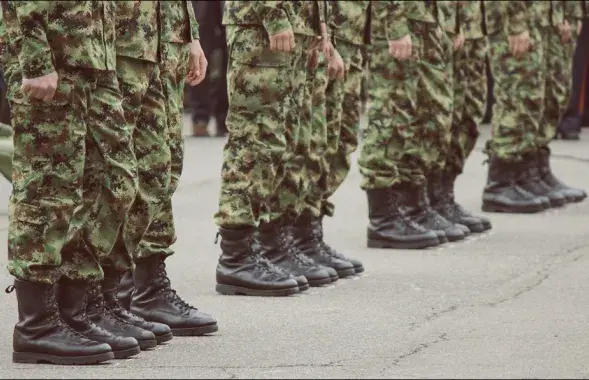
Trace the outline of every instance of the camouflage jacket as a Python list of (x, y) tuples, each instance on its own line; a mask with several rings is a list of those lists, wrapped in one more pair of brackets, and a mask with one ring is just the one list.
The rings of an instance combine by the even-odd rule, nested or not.
[(319, 22), (325, 22), (325, 15), (326, 9), (324, 1), (293, 1), (283, 0), (279, 1), (226, 1), (224, 10), (223, 25), (262, 26), (270, 36), (291, 29), (294, 33), (310, 35), (318, 35)]
[(453, 1), (443, 4), (446, 2), (424, 1), (412, 1), (394, 0), (392, 1), (371, 1), (371, 41), (377, 41), (396, 40), (401, 38), (410, 32), (409, 25), (409, 20), (427, 23), (437, 23), (446, 31), (456, 31), (455, 2)]
[(199, 26), (196, 20), (193, 7), (190, 1), (176, 1), (160, 0), (160, 18), (161, 42), (168, 43), (177, 43), (184, 44), (199, 39)]
[(484, 0), (485, 17), (485, 21), (487, 28), (487, 35), (493, 35), (502, 32), (511, 35), (519, 34), (529, 29), (529, 22), (531, 18), (530, 3), (542, 3), (542, 1), (529, 2), (525, 0), (499, 1), (488, 0)]
[(159, 32), (158, 27), (159, 16), (158, 1), (116, 1), (116, 51), (118, 55), (154, 62), (158, 62), (158, 52)]
[(15, 6), (17, 19), (13, 21), (4, 17), (6, 23), (5, 28), (10, 28), (9, 22), (13, 22), (17, 24), (20, 41), (20, 49), (18, 53), (19, 62), (25, 77), (30, 78), (40, 77), (62, 67), (77, 67), (104, 70), (114, 70), (116, 66), (115, 37), (115, 6), (114, 1), (95, 1), (19, 1), (9, 2)]
[(585, 17), (584, 5), (589, 3), (585, 1), (570, 0), (568, 1), (562, 1), (563, 12), (564, 14), (564, 18), (569, 21), (569, 23), (579, 20)]
[(328, 26), (333, 36), (338, 39), (357, 45), (363, 45), (370, 1), (328, 1)]
[(470, 0), (468, 1), (458, 1), (458, 21), (460, 29), (463, 32), (466, 39), (479, 39), (484, 37), (483, 22), (483, 17), (482, 0)]

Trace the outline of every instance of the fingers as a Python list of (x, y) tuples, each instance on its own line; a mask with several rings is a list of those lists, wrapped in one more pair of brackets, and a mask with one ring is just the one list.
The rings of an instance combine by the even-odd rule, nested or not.
[(270, 43), (270, 50), (272, 51), (276, 51), (277, 49), (276, 40), (276, 36), (271, 36), (269, 37)]
[(270, 50), (273, 51), (291, 52), (295, 47), (295, 37), (291, 30), (285, 32), (270, 36), (269, 38), (270, 42)]

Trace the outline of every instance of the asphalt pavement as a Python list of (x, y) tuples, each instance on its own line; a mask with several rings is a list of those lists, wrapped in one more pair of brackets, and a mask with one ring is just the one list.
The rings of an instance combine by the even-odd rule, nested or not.
[[(367, 204), (365, 194), (359, 189), (360, 177), (357, 167), (353, 167), (349, 178), (335, 196), (336, 216), (325, 223), (326, 240), (347, 255), (361, 259), (366, 269), (363, 275), (287, 298), (230, 297), (215, 294), (215, 268), (220, 249), (214, 242), (216, 230), (212, 217), (217, 205), (223, 138), (187, 138), (184, 173), (174, 201), (178, 238), (175, 255), (167, 262), (173, 285), (184, 299), (218, 318), (219, 333), (203, 337), (176, 337), (169, 343), (130, 359), (89, 367), (12, 364), (12, 330), (17, 317), (15, 293), (0, 296), (0, 378), (386, 378), (589, 378), (589, 201), (533, 215), (490, 214), (494, 228), (487, 234), (469, 237), (466, 241), (446, 244), (439, 248), (419, 251), (366, 249)], [(554, 141), (553, 169), (566, 183), (589, 189), (589, 133), (586, 129), (581, 141), (573, 142)], [(457, 199), (470, 210), (480, 212), (482, 191), (487, 176), (481, 149), (489, 129), (484, 127), (477, 149), (469, 159), (465, 172), (458, 180)], [(6, 242), (8, 184), (0, 183), (0, 241)], [(4, 269), (0, 273), (0, 284), (10, 285), (11, 277)], [(0, 264), (5, 269), (7, 257), (2, 254)]]

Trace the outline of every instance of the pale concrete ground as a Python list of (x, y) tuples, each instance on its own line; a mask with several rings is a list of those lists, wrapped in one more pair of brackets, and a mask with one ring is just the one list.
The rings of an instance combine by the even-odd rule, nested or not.
[[(436, 249), (417, 251), (367, 249), (365, 240), (367, 217), (365, 196), (359, 188), (359, 175), (356, 166), (336, 196), (337, 215), (326, 223), (326, 238), (347, 254), (362, 259), (367, 270), (365, 275), (289, 298), (256, 298), (219, 296), (214, 291), (214, 273), (219, 247), (213, 244), (216, 229), (211, 217), (216, 208), (223, 138), (187, 138), (185, 172), (174, 203), (178, 230), (177, 254), (168, 261), (169, 272), (176, 288), (186, 299), (218, 318), (220, 331), (213, 336), (196, 338), (176, 338), (169, 344), (131, 359), (93, 367), (62, 367), (42, 365), (15, 365), (11, 363), (11, 336), (16, 317), (16, 301), (13, 293), (0, 299), (0, 378), (407, 378), (589, 378), (589, 282), (589, 202), (535, 215), (490, 215), (495, 227), (490, 233)], [(553, 166), (563, 181), (589, 189), (589, 139), (586, 131), (581, 142), (555, 142)], [(468, 161), (466, 172), (458, 180), (457, 199), (473, 211), (479, 212), (486, 173), (480, 148), (488, 131), (485, 127), (477, 150)], [(0, 206), (0, 240), (6, 241), (8, 186), (3, 185)], [(9, 286), (11, 278), (2, 270), (1, 283)], [(4, 254), (0, 264), (5, 267), (6, 259)]]

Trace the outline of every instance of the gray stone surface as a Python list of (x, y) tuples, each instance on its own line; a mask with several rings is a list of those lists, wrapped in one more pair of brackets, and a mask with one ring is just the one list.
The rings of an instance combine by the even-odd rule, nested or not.
[[(63, 367), (44, 365), (14, 365), (11, 361), (12, 328), (17, 319), (15, 294), (0, 296), (0, 378), (7, 378), (443, 378), (585, 378), (589, 376), (589, 281), (589, 201), (536, 215), (512, 215), (490, 214), (494, 227), (490, 233), (430, 250), (416, 251), (366, 249), (365, 240), (367, 217), (365, 196), (359, 188), (359, 171), (354, 167), (348, 180), (336, 195), (337, 215), (326, 223), (327, 240), (347, 254), (362, 259), (367, 270), (364, 275), (289, 298), (256, 298), (219, 296), (214, 291), (214, 273), (219, 247), (213, 244), (216, 230), (211, 218), (216, 207), (223, 140), (187, 138), (185, 173), (174, 201), (178, 231), (177, 254), (169, 260), (168, 267), (174, 286), (185, 299), (218, 318), (220, 331), (212, 337), (174, 338), (170, 343), (131, 359), (93, 367)], [(555, 142), (553, 165), (559, 176), (568, 183), (589, 189), (589, 142), (586, 133), (581, 142)], [(480, 147), (489, 131), (485, 127), (477, 148), (458, 182), (457, 198), (470, 209), (479, 213), (486, 172)], [(0, 241), (6, 241), (8, 186), (2, 185), (0, 199)], [(11, 280), (5, 270), (0, 272), (1, 284), (9, 285)], [(6, 254), (0, 256), (0, 265), (6, 266)]]

